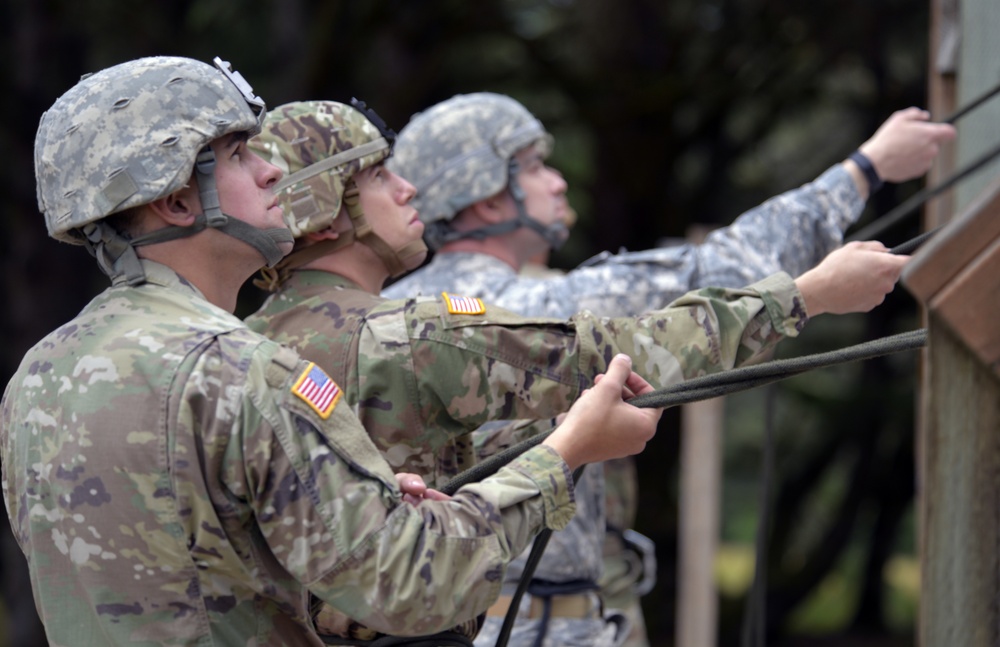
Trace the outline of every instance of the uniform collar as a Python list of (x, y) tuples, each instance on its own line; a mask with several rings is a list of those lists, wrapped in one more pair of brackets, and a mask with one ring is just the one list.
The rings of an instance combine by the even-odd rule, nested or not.
[(300, 270), (293, 271), (286, 282), (286, 285), (295, 284), (302, 287), (313, 286), (320, 286), (333, 287), (346, 289), (363, 290), (360, 286), (351, 280), (340, 275), (323, 270)]
[[(147, 259), (139, 259), (145, 274), (145, 283), (154, 285), (197, 297), (203, 300), (207, 300), (201, 291), (171, 268), (163, 264)], [(124, 276), (118, 276), (112, 282), (113, 287), (122, 287), (128, 284)]]

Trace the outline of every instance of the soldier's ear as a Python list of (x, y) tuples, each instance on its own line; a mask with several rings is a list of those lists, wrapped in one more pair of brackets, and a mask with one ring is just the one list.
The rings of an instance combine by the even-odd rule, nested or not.
[(333, 224), (319, 231), (306, 233), (306, 238), (312, 242), (318, 242), (322, 240), (335, 240), (339, 238), (340, 232), (334, 229), (334, 225)]
[(165, 197), (155, 200), (147, 205), (149, 211), (155, 218), (161, 220), (165, 225), (192, 226), (197, 216), (201, 211), (200, 198), (195, 184), (191, 183)]
[(509, 206), (510, 199), (506, 192), (502, 192), (495, 195), (476, 202), (470, 207), (477, 216), (477, 217), (486, 223), (491, 224), (505, 221), (510, 219)]

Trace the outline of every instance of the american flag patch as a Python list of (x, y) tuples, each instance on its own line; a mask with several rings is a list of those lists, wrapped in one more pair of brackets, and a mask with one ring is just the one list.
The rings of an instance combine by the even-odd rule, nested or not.
[(485, 314), (486, 308), (482, 300), (474, 297), (466, 297), (453, 295), (443, 292), (442, 294), (446, 302), (449, 314), (463, 314), (470, 315)]
[(292, 393), (304, 401), (324, 419), (328, 418), (342, 395), (341, 389), (325, 372), (313, 363), (310, 363), (291, 388)]

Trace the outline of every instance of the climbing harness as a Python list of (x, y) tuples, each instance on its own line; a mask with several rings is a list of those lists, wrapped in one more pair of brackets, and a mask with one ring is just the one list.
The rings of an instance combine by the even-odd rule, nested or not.
[[(532, 584), (532, 576), (542, 556), (552, 533), (551, 528), (544, 528), (536, 537), (533, 542), (531, 550), (526, 560), (522, 576), (513, 594), (496, 642), (497, 647), (504, 647), (507, 643), (515, 621), (521, 600)], [(456, 481), (465, 474), (474, 470), (468, 470), (450, 481), (440, 490), (449, 495), (454, 494), (460, 486), (455, 485)], [(585, 466), (581, 466), (574, 472), (573, 477), (574, 485), (578, 482)], [(547, 620), (539, 626), (539, 640), (543, 639), (547, 628)], [(461, 484), (479, 481), (486, 476), (481, 476), (465, 482)], [(523, 452), (512, 453), (508, 462)], [(505, 463), (497, 465), (493, 472), (499, 470)], [(539, 436), (546, 437), (552, 432), (550, 431)], [(506, 455), (509, 450), (493, 456)], [(509, 449), (515, 449), (522, 445), (518, 445)]]

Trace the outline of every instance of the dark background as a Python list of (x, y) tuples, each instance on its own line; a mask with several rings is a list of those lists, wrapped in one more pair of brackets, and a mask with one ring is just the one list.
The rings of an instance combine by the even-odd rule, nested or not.
[[(929, 4), (924, 0), (413, 0), (224, 0), (123, 2), (108, 0), (7, 0), (0, 5), (3, 59), (0, 149), (6, 164), (0, 257), (5, 316), (0, 319), (0, 378), (6, 383), (27, 348), (82, 307), (107, 282), (85, 251), (48, 240), (34, 196), (32, 147), (39, 116), (84, 73), (140, 56), (166, 54), (230, 60), (271, 106), (299, 99), (364, 99), (398, 130), (414, 112), (459, 92), (490, 90), (513, 95), (537, 115), (557, 138), (551, 163), (565, 173), (579, 220), (570, 242), (552, 261), (567, 268), (604, 249), (639, 249), (685, 233), (695, 223), (721, 225), (770, 196), (808, 181), (851, 152), (895, 109), (926, 103)], [(768, 622), (775, 645), (912, 645), (915, 594), (889, 585), (890, 566), (913, 562), (913, 357), (895, 357), (816, 373), (784, 383), (778, 393), (774, 522), (770, 540)], [(660, 584), (645, 600), (651, 637), (656, 645), (672, 645), (674, 632), (678, 416), (668, 411), (657, 438), (640, 458), (642, 494), (639, 529), (654, 538), (659, 546)], [(747, 547), (754, 537), (763, 430), (761, 394), (750, 393), (730, 399), (726, 443), (723, 537), (727, 545)], [(815, 323), (804, 336), (781, 347), (783, 357), (831, 349), (918, 326), (917, 307), (901, 287), (873, 314)], [(32, 645), (29, 589), (12, 575), (20, 553), (8, 544), (2, 560), (11, 645)], [(739, 586), (722, 594), (720, 642), (736, 645), (744, 597)], [(871, 202), (865, 219), (884, 212), (921, 187), (914, 182), (885, 188)], [(882, 240), (892, 246), (917, 232), (914, 221), (895, 228)], [(260, 295), (245, 289), (239, 314), (246, 314)]]

